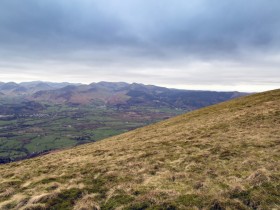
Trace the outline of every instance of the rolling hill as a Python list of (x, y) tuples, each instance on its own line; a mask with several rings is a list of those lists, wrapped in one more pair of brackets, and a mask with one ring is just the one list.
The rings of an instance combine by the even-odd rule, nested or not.
[(239, 98), (182, 115), (114, 137), (94, 143), (82, 145), (68, 150), (57, 151), (47, 155), (10, 164), (0, 165), (0, 209), (170, 209), (279, 209), (280, 204), (280, 89)]
[(31, 96), (30, 100), (42, 101), (46, 101), (61, 104), (61, 103), (78, 105), (89, 104), (112, 106), (125, 109), (132, 106), (140, 106), (163, 107), (177, 108), (189, 110), (200, 108), (241, 96), (246, 95), (246, 93), (234, 92), (197, 91), (172, 89), (151, 85), (145, 85), (136, 83), (130, 84), (122, 82), (100, 82), (98, 83), (93, 83), (89, 85), (70, 85), (59, 89), (38, 91)]

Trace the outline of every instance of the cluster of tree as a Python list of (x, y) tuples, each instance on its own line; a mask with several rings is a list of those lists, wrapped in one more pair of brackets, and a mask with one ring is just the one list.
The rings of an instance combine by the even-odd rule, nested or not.
[(27, 156), (15, 158), (5, 157), (0, 157), (0, 164), (10, 163), (11, 162), (23, 160), (27, 159), (32, 158), (43, 155), (47, 154), (52, 150), (44, 150), (39, 152), (28, 154)]

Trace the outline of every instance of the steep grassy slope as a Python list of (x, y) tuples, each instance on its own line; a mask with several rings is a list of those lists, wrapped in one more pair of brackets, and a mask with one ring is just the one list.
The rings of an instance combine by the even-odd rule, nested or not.
[(117, 209), (249, 209), (280, 209), (280, 90), (275, 90), (238, 99), (192, 112), (181, 116), (95, 143), (84, 145), (71, 149), (53, 153), (45, 156), (0, 166), (0, 209)]

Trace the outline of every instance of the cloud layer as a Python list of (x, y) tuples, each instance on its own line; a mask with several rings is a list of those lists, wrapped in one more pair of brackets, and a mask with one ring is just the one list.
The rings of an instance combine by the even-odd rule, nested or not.
[(167, 86), (219, 89), (235, 88), (253, 91), (280, 87), (280, 2), (276, 0), (249, 0), (245, 2), (241, 0), (192, 0), (188, 1), (180, 0), (129, 0), (47, 0), (2, 0), (0, 6), (0, 80), (31, 80), (35, 79), (48, 80), (66, 80), (80, 82), (89, 82), (101, 80), (151, 83)]

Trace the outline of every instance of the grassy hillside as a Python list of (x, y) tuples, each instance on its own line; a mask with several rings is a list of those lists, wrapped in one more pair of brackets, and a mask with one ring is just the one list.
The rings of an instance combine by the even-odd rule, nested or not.
[(150, 209), (280, 209), (280, 89), (237, 99), (196, 111), (95, 143), (83, 145), (72, 149), (56, 152), (45, 156), (0, 166), (0, 209)]

